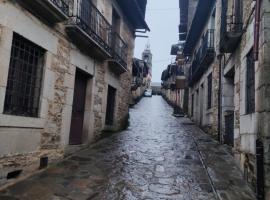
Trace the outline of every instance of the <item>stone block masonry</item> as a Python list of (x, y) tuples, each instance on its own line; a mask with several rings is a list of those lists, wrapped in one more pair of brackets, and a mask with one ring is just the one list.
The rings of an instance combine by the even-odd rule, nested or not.
[[(89, 145), (97, 141), (101, 136), (102, 131), (107, 128), (105, 123), (107, 102), (108, 86), (114, 87), (116, 91), (115, 114), (114, 112), (113, 130), (119, 130), (124, 128), (127, 123), (128, 117), (128, 110), (130, 98), (131, 76), (132, 63), (134, 44), (134, 31), (136, 28), (125, 15), (121, 6), (114, 1), (108, 0), (94, 2), (101, 15), (105, 18), (108, 23), (112, 24), (112, 12), (113, 8), (119, 14), (120, 26), (119, 34), (123, 41), (127, 43), (127, 72), (120, 74), (110, 66), (111, 56), (105, 58), (96, 56), (92, 51), (89, 52), (76, 43), (66, 31), (67, 25), (70, 25), (70, 20), (65, 21), (55, 24), (50, 24), (33, 10), (34, 8), (28, 8), (28, 3), (20, 4), (19, 1), (0, 1), (0, 122), (0, 185), (5, 184), (8, 173), (18, 170), (22, 170), (23, 175), (38, 170), (41, 157), (48, 157), (49, 165), (65, 157), (67, 152), (69, 153)], [(43, 73), (40, 94), (39, 108), (37, 117), (28, 117), (24, 116), (10, 115), (3, 113), (9, 72), (12, 43), (14, 33), (18, 34), (44, 51)], [(85, 103), (84, 110), (81, 121), (79, 123), (82, 129), (80, 137), (81, 141), (76, 148), (70, 145), (71, 125), (74, 120), (74, 99), (76, 76), (77, 71), (86, 76)], [(69, 0), (70, 10), (74, 8), (74, 0)], [(99, 46), (91, 47), (93, 51), (97, 50)], [(84, 30), (82, 34), (87, 34)]]

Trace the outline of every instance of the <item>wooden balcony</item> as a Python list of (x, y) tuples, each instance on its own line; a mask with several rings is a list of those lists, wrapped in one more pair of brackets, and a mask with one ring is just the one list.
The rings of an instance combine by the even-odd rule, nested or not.
[(52, 24), (64, 21), (68, 19), (69, 13), (69, 8), (68, 1), (66, 0), (19, 0), (18, 2), (24, 7), (29, 10), (35, 15), (51, 24)]
[(75, 3), (74, 14), (70, 17), (69, 22), (66, 27), (66, 31), (71, 39), (81, 50), (85, 52), (91, 56), (96, 58), (102, 60), (108, 59), (112, 57), (112, 53), (111, 42), (112, 41), (111, 26), (109, 23), (97, 8), (89, 1), (85, 1), (77, 0)]

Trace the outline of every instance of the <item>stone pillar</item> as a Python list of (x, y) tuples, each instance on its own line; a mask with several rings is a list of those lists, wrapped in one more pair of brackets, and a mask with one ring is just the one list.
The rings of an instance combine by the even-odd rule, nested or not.
[[(58, 47), (57, 51), (57, 55), (53, 55), (51, 66), (49, 66), (49, 70), (54, 74), (54, 82), (51, 89), (55, 91), (54, 92), (53, 98), (47, 98), (48, 104), (48, 110), (47, 117), (44, 129), (41, 140), (41, 149), (56, 149), (60, 147), (62, 138), (61, 134), (63, 126), (62, 121), (64, 113), (64, 109), (67, 103), (67, 97), (68, 87), (64, 84), (66, 84), (65, 80), (66, 75), (69, 73), (70, 67), (70, 43), (63, 39), (59, 39)], [(46, 83), (49, 84), (51, 83)]]

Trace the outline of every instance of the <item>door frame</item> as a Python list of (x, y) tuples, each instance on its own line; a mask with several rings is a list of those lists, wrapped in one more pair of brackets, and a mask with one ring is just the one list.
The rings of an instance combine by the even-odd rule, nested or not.
[[(92, 93), (92, 89), (91, 91), (89, 87), (92, 86), (91, 79), (92, 81), (92, 76), (86, 72), (78, 68), (76, 68), (76, 70), (74, 78), (74, 84), (73, 95), (73, 99), (71, 113), (70, 127), (69, 131), (68, 144), (71, 145), (81, 145), (85, 143), (86, 139), (85, 129), (86, 125), (90, 120), (86, 118), (86, 111), (91, 109), (88, 108), (91, 107), (91, 103), (88, 103), (89, 92), (90, 93)], [(80, 75), (84, 80), (85, 78), (85, 86), (84, 103), (84, 107), (82, 123), (81, 138), (81, 142), (77, 144), (72, 144), (71, 141), (71, 132), (73, 115), (74, 103), (75, 91), (76, 77), (79, 73)], [(92, 101), (91, 97), (90, 100), (91, 101)]]

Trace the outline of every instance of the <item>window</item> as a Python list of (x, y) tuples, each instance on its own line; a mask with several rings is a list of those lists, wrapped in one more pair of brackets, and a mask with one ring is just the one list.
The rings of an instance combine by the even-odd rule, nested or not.
[(255, 65), (253, 55), (253, 49), (251, 49), (251, 51), (247, 54), (246, 59), (246, 114), (250, 114), (255, 112)]
[(212, 106), (212, 74), (211, 72), (208, 76), (208, 93), (207, 95), (208, 99), (207, 104), (207, 109), (210, 109)]
[(37, 117), (39, 108), (40, 97), (41, 83), (43, 71), (43, 61), (45, 50), (19, 35), (14, 33), (12, 45), (10, 62), (6, 92), (5, 98), (4, 111), (5, 114), (33, 117)]

